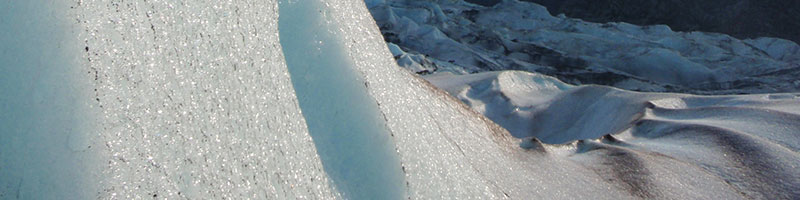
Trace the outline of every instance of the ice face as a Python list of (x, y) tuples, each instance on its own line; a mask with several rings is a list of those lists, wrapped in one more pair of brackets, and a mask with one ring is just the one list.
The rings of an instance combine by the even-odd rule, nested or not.
[(368, 83), (353, 69), (354, 61), (346, 55), (346, 51), (339, 27), (339, 23), (328, 15), (328, 8), (320, 2), (314, 1), (297, 2), (285, 0), (280, 2), (280, 18), (279, 27), (281, 43), (300, 105), (317, 149), (326, 171), (344, 197), (355, 199), (405, 199), (404, 178), (397, 155), (394, 150), (395, 145), (376, 102), (367, 91)]
[(166, 197), (275, 198), (331, 198), (333, 195), (299, 109), (280, 48), (278, 33), (278, 6), (276, 1), (242, 2), (194, 1), (172, 2), (137, 2), (121, 5), (110, 2), (83, 2), (81, 21), (87, 21), (85, 36), (89, 50), (89, 67), (97, 70), (99, 78), (95, 83), (98, 90), (99, 106), (103, 106), (104, 114), (99, 137), (108, 143), (110, 156), (104, 175), (112, 178), (104, 184), (110, 195), (124, 198), (158, 194)]
[(86, 199), (92, 196), (96, 188), (92, 175), (94, 170), (99, 170), (96, 149), (103, 148), (89, 142), (89, 121), (94, 118), (85, 111), (90, 108), (84, 103), (89, 100), (89, 82), (84, 71), (80, 69), (79, 60), (83, 51), (72, 38), (77, 38), (76, 29), (71, 26), (73, 22), (66, 17), (69, 5), (65, 2), (39, 1), (5, 1), (0, 3), (0, 41), (0, 199)]
[(2, 12), (2, 88), (2, 145), (0, 153), (0, 193), (5, 197), (53, 199), (63, 197), (80, 199), (95, 198), (220, 198), (289, 199), (304, 198), (329, 199), (338, 196), (330, 185), (309, 135), (291, 84), (278, 38), (278, 6), (276, 1), (230, 2), (206, 1), (115, 2), (98, 0), (72, 2), (61, 4), (42, 1), (2, 2), (0, 6), (16, 12)]

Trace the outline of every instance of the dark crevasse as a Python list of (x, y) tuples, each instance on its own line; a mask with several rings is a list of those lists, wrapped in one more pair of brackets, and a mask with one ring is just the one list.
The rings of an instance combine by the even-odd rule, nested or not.
[(399, 159), (394, 149), (394, 144), (376, 103), (368, 93), (364, 82), (352, 67), (354, 62), (342, 51), (345, 47), (336, 32), (337, 23), (326, 16), (327, 9), (321, 2), (307, 1), (298, 2), (283, 0), (280, 4), (279, 31), (283, 51), (302, 112), (326, 172), (332, 179), (335, 185), (345, 198), (358, 199), (400, 199), (405, 197), (404, 177)]

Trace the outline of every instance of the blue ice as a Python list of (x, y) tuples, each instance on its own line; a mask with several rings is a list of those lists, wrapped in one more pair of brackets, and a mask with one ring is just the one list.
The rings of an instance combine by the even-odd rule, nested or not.
[(367, 85), (353, 68), (354, 62), (342, 51), (346, 48), (338, 35), (336, 22), (325, 16), (327, 9), (318, 1), (293, 1), (281, 0), (280, 5), (279, 30), (281, 43), (298, 100), (310, 132), (322, 161), (325, 170), (343, 196), (352, 199), (404, 199), (404, 175), (388, 129), (374, 99), (368, 94)]
[(33, 1), (0, 1), (0, 73), (0, 199), (81, 199), (89, 196), (82, 191), (88, 191), (88, 155), (90, 145), (87, 141), (88, 132), (83, 131), (85, 126), (82, 122), (85, 117), (80, 97), (81, 85), (74, 81), (76, 74), (75, 59), (79, 59), (82, 49), (69, 49), (75, 46), (65, 39), (71, 35), (69, 20), (55, 17), (59, 15), (58, 6), (64, 6), (56, 2), (32, 0)]

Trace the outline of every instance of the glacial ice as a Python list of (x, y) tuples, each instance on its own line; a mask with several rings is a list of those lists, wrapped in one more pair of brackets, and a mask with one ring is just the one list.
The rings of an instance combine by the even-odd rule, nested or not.
[(338, 22), (329, 15), (326, 7), (321, 2), (307, 1), (302, 2), (282, 0), (280, 4), (279, 30), (281, 43), (287, 64), (303, 115), (325, 170), (345, 199), (404, 199), (404, 178), (398, 157), (394, 150), (394, 145), (382, 115), (375, 100), (367, 93), (368, 83), (352, 68), (354, 61), (345, 54)]
[(93, 149), (102, 148), (88, 142), (89, 135), (88, 131), (93, 124), (87, 119), (95, 119), (91, 112), (83, 112), (91, 109), (84, 101), (91, 95), (88, 79), (84, 79), (86, 72), (79, 69), (82, 52), (78, 41), (68, 39), (77, 35), (73, 33), (70, 21), (55, 16), (65, 16), (67, 9), (57, 9), (70, 6), (62, 2), (38, 1), (0, 1), (0, 74), (0, 199), (56, 199), (62, 197), (69, 199), (83, 199), (90, 196), (98, 187), (94, 184), (94, 170), (99, 170), (97, 156)]
[(339, 195), (332, 188), (308, 132), (290, 81), (278, 37), (278, 5), (276, 1), (225, 2), (213, 1), (139, 1), (123, 3), (105, 0), (85, 1), (66, 2), (36, 1), (3, 1), (1, 36), (2, 103), (3, 109), (0, 131), (0, 198), (67, 199), (111, 198), (128, 199), (153, 198), (291, 198), (331, 199)]
[[(571, 86), (551, 77), (523, 72), (499, 72), (465, 75), (439, 73), (422, 78), (398, 66), (367, 8), (386, 1), (335, 0), (305, 1), (182, 1), (120, 2), (104, 0), (49, 3), (38, 1), (3, 1), (0, 6), (17, 12), (0, 12), (0, 52), (2, 87), (0, 125), (0, 198), (124, 198), (190, 198), (333, 199), (337, 198), (482, 199), (594, 199), (689, 198), (704, 199), (797, 198), (798, 194), (798, 117), (797, 93), (732, 96), (702, 96), (662, 93), (640, 93), (599, 86)], [(772, 41), (758, 41), (758, 45), (779, 52), (786, 48)], [(446, 10), (434, 9), (428, 19), (443, 20)], [(431, 27), (418, 27), (434, 38), (445, 36)]]

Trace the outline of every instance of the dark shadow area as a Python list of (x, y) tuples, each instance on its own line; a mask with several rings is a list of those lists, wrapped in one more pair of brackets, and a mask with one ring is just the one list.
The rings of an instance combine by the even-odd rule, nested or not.
[[(670, 26), (674, 31), (697, 31), (723, 33), (741, 39), (764, 37), (773, 37), (785, 39), (800, 43), (800, 1), (770, 0), (709, 0), (705, 1), (687, 0), (519, 0), (544, 5), (552, 15), (564, 14), (569, 17), (600, 23), (613, 22), (624, 22), (639, 25), (655, 25), (662, 24)], [(468, 2), (489, 7), (501, 2), (501, 0), (464, 0)]]
[(464, 0), (467, 2), (479, 5), (486, 6), (492, 6), (502, 1), (500, 0)]
[(788, 0), (707, 0), (703, 1), (691, 0), (521, 0), (537, 3), (546, 7), (554, 16), (562, 13), (569, 17), (577, 18), (593, 22), (625, 22), (638, 25), (649, 25), (664, 24), (669, 26), (676, 31), (698, 31), (724, 33), (740, 39), (763, 37), (775, 37), (800, 42), (800, 1)]

